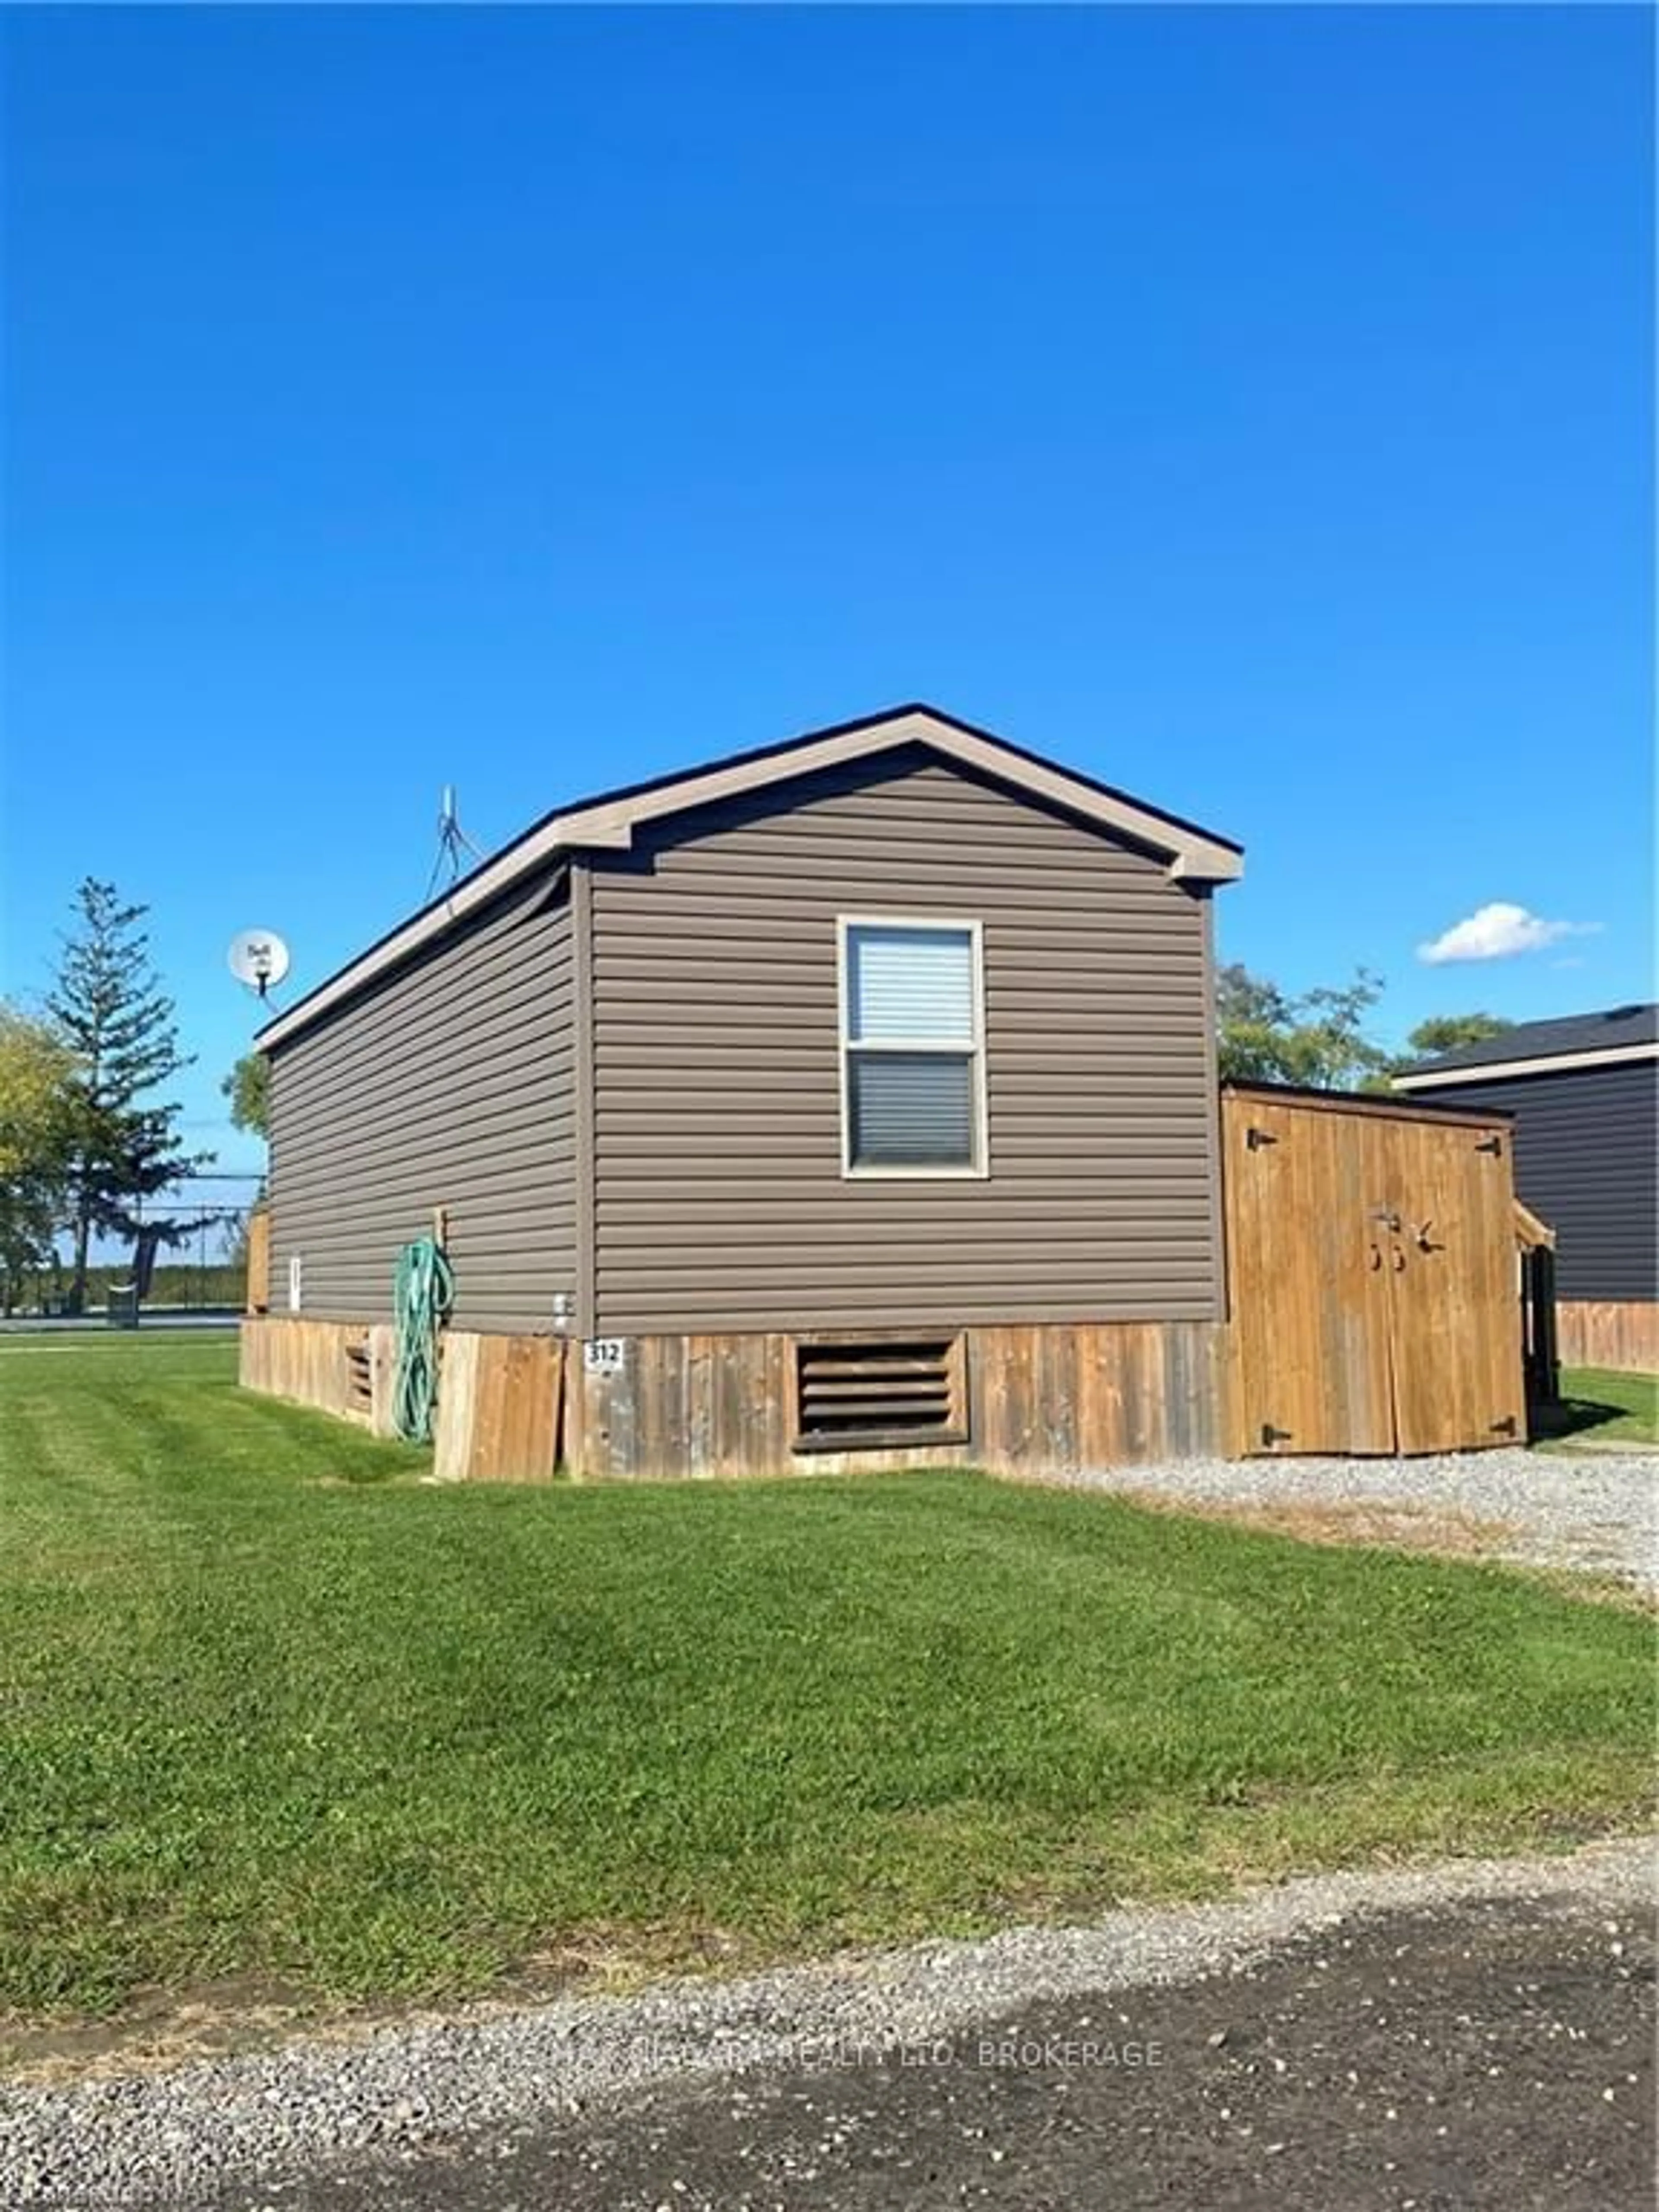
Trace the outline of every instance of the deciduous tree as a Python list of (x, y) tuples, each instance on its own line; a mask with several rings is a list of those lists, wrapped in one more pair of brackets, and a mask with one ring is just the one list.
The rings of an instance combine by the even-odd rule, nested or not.
[(76, 1066), (71, 1051), (52, 1024), (0, 1001), (0, 1304), (9, 1312), (25, 1275), (49, 1260), (53, 1235), (63, 1215), (71, 1140), (70, 1085)]
[(1323, 1090), (1374, 1088), (1384, 1082), (1390, 1066), (1389, 1054), (1365, 1035), (1364, 1023), (1382, 994), (1382, 978), (1362, 968), (1346, 987), (1320, 986), (1293, 996), (1236, 963), (1219, 969), (1217, 980), (1219, 1073), (1225, 1080), (1271, 1082)]
[(1404, 1066), (1492, 1038), (1514, 1026), (1508, 1020), (1480, 1011), (1469, 1013), (1431, 1017), (1419, 1023), (1407, 1036), (1407, 1056), (1399, 1064)]
[(230, 1102), (230, 1121), (237, 1129), (267, 1138), (269, 1133), (269, 1062), (264, 1053), (252, 1052), (241, 1057), (221, 1085), (222, 1092)]

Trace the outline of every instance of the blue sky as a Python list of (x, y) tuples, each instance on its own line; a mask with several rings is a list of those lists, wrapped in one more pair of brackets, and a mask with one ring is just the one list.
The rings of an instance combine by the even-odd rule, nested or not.
[[(920, 696), (1245, 842), (1248, 877), (1219, 902), (1222, 950), (1294, 988), (1380, 969), (1390, 1036), (1428, 1012), (1483, 1005), (1520, 1018), (1651, 994), (1653, 24), (1641, 9), (382, 9), (7, 11), (3, 990), (39, 990), (76, 882), (93, 872), (151, 904), (154, 942), (192, 1048), (191, 1133), (240, 1168), (255, 1154), (222, 1124), (216, 1084), (255, 1026), (223, 951), (245, 923), (282, 930), (306, 987), (422, 898), (445, 781), (485, 848), (568, 797)], [(1495, 902), (1582, 929), (1511, 958), (1427, 965), (1416, 949)]]

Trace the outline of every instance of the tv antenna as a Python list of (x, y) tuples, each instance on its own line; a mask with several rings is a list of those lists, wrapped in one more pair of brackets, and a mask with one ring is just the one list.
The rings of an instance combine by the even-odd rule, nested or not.
[(455, 789), (447, 784), (442, 788), (438, 823), (439, 849), (428, 884), (426, 897), (429, 902), (447, 867), (448, 883), (453, 884), (465, 871), (465, 855), (481, 864), (485, 856), (461, 828), (459, 817)]
[(228, 968), (239, 981), (255, 990), (262, 1001), (266, 1000), (270, 988), (283, 981), (290, 968), (290, 955), (286, 944), (273, 932), (251, 928), (239, 933), (231, 941), (228, 955)]

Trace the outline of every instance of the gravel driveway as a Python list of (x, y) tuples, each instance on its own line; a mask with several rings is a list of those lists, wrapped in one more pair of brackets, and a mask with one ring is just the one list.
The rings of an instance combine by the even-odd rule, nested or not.
[(1401, 1541), (1472, 1555), (1613, 1575), (1650, 1593), (1659, 1589), (1659, 1453), (1539, 1452), (1504, 1448), (1490, 1451), (1406, 1459), (1297, 1458), (1194, 1462), (1109, 1469), (1077, 1479), (1089, 1486), (1133, 1493), (1159, 1501), (1220, 1505), (1290, 1527), (1304, 1515), (1307, 1532), (1340, 1540), (1346, 1527), (1352, 1540)]
[(1650, 2203), (1652, 1848), (1644, 1842), (1594, 1845), (1570, 1857), (1310, 1877), (1218, 1905), (1116, 1911), (1086, 1929), (1021, 1929), (977, 1942), (942, 1942), (724, 1983), (672, 1983), (633, 1998), (577, 1998), (528, 2010), (500, 2009), (64, 2088), (0, 2087), (0, 2203), (69, 2212), (884, 2212), (889, 2206), (1215, 2205), (1512, 2212)]
[(610, 2108), (530, 2118), (453, 2146), (447, 2154), (386, 2153), (251, 2191), (221, 2183), (163, 2212), (1651, 2212), (1654, 2142), (1650, 1914), (1506, 1899), (1388, 1914), (1293, 1942), (1221, 1980), (1157, 1984), (1024, 2004), (1011, 2015), (862, 2064), (781, 2065), (729, 2080), (669, 2084)]

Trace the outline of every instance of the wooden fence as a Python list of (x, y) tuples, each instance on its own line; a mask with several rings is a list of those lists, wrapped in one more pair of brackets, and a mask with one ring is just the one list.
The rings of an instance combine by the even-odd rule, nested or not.
[(1597, 1302), (1565, 1301), (1558, 1307), (1559, 1352), (1564, 1364), (1632, 1372), (1659, 1373), (1659, 1304), (1652, 1301)]

